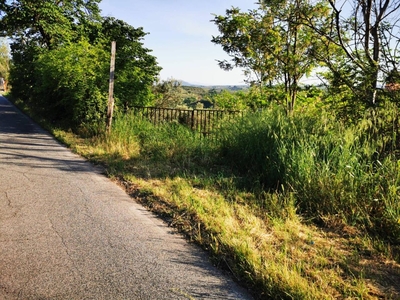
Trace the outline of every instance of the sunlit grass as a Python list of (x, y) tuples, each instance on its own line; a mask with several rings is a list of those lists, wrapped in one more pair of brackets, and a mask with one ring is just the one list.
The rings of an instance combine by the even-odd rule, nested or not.
[[(155, 127), (149, 123), (128, 117), (117, 118), (111, 134), (84, 139), (63, 131), (55, 131), (56, 135), (78, 153), (105, 166), (109, 175), (124, 184), (136, 199), (160, 215), (172, 226), (176, 227), (192, 241), (199, 244), (211, 253), (215, 264), (232, 272), (238, 281), (251, 289), (258, 298), (291, 299), (375, 299), (380, 297), (397, 298), (400, 294), (400, 290), (385, 280), (385, 276), (400, 275), (400, 266), (391, 258), (393, 253), (385, 240), (374, 235), (390, 228), (389, 236), (397, 248), (396, 235), (400, 227), (400, 214), (398, 198), (399, 174), (398, 164), (388, 156), (371, 169), (369, 156), (373, 151), (374, 144), (363, 144), (355, 128), (343, 127), (327, 115), (317, 117), (307, 116), (289, 119), (276, 109), (264, 114), (242, 119), (223, 127), (217, 139), (210, 140), (197, 138), (190, 130), (177, 124)], [(391, 265), (390, 271), (381, 272), (387, 264)], [(322, 228), (314, 224), (325, 224)]]
[[(369, 293), (364, 277), (370, 278), (369, 275), (355, 274), (355, 270), (365, 268), (357, 261), (352, 259), (354, 249), (340, 235), (327, 233), (312, 225), (304, 224), (294, 210), (284, 212), (287, 218), (271, 218), (263, 214), (257, 209), (248, 205), (238, 196), (237, 202), (226, 201), (222, 194), (217, 192), (193, 187), (187, 179), (177, 177), (173, 179), (167, 177), (165, 180), (130, 177), (131, 181), (142, 190), (145, 196), (141, 199), (142, 203), (165, 217), (171, 226), (177, 227), (195, 241), (213, 253), (216, 264), (233, 272), (239, 281), (251, 287), (261, 299), (268, 296), (277, 299), (288, 297), (295, 299), (338, 299), (352, 296), (367, 299), (374, 299)], [(372, 249), (369, 244), (365, 249)], [(360, 238), (360, 242), (367, 240)]]

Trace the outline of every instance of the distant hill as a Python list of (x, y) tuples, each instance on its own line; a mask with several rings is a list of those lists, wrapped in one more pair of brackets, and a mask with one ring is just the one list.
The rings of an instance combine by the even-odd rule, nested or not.
[(182, 86), (197, 87), (206, 87), (203, 85), (193, 84), (185, 81), (181, 81)]
[(209, 90), (211, 89), (220, 90), (229, 90), (234, 91), (245, 90), (249, 87), (246, 85), (205, 85), (193, 84), (185, 81), (181, 81), (182, 86), (185, 87), (194, 87), (201, 88)]

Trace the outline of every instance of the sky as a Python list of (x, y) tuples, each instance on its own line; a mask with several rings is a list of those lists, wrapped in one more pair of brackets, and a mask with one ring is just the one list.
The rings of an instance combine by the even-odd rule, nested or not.
[(218, 36), (219, 32), (216, 25), (209, 21), (214, 18), (213, 14), (220, 15), (225, 15), (225, 11), (233, 6), (238, 7), (244, 11), (256, 8), (256, 0), (151, 0), (102, 0), (100, 6), (103, 16), (110, 16), (122, 20), (136, 28), (143, 27), (144, 32), (148, 33), (143, 42), (145, 47), (152, 50), (152, 54), (157, 58), (158, 63), (163, 69), (160, 73), (161, 81), (172, 78), (194, 84), (209, 85), (243, 85), (245, 77), (242, 70), (236, 69), (229, 71), (221, 70), (216, 60), (230, 59), (228, 55), (223, 51), (221, 45), (216, 45), (211, 42), (212, 36)]

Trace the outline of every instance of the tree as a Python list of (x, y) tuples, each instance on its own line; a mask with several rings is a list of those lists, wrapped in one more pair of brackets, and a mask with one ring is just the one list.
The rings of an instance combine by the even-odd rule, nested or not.
[[(221, 45), (231, 58), (231, 62), (225, 61), (219, 61), (220, 67), (227, 70), (237, 67), (244, 68), (250, 82), (261, 86), (261, 92), (264, 85), (275, 83), (283, 83), (287, 98), (286, 103), (288, 111), (293, 111), (295, 104), (299, 82), (303, 76), (309, 74), (316, 64), (315, 57), (309, 54), (318, 51), (319, 44), (314, 31), (301, 22), (304, 15), (323, 18), (327, 10), (323, 4), (319, 3), (312, 5), (306, 0), (272, 0), (270, 1), (260, 1), (258, 9), (243, 13), (237, 8), (233, 8), (226, 11), (227, 16), (215, 16), (213, 22), (217, 25), (221, 35), (213, 38), (211, 42)], [(256, 80), (250, 78), (254, 73)]]
[(9, 71), (10, 67), (10, 56), (8, 44), (5, 40), (6, 39), (0, 39), (0, 77), (5, 78), (3, 79), (8, 80)]
[(146, 34), (141, 27), (135, 28), (121, 20), (113, 18), (107, 17), (102, 20), (101, 33), (98, 38), (105, 43), (105, 47), (109, 47), (110, 41), (116, 41), (117, 49), (115, 67), (115, 88), (114, 93), (117, 103), (125, 107), (126, 109), (132, 106), (143, 106), (149, 104), (152, 99), (152, 87), (161, 69), (157, 63), (156, 57), (150, 54), (151, 50), (144, 47), (143, 40)]
[(249, 96), (248, 93), (244, 93), (243, 91), (232, 92), (227, 90), (223, 90), (218, 93), (217, 93), (212, 97), (212, 101), (214, 105), (217, 109), (230, 110), (244, 110), (248, 107), (247, 106), (249, 100)]
[(270, 16), (265, 15), (262, 10), (250, 10), (247, 12), (241, 12), (239, 8), (226, 9), (226, 16), (219, 16), (215, 15), (212, 21), (218, 28), (221, 35), (212, 37), (212, 42), (222, 46), (223, 50), (231, 57), (231, 61), (224, 60), (218, 62), (221, 68), (227, 70), (231, 70), (235, 67), (243, 68), (248, 83), (254, 83), (262, 85), (276, 77), (276, 71), (274, 59), (275, 53), (278, 51), (274, 42), (277, 38), (277, 32), (273, 31), (271, 27), (272, 20)]
[(183, 103), (183, 98), (184, 90), (182, 89), (182, 85), (180, 81), (170, 78), (170, 79), (159, 81), (153, 86), (153, 90), (155, 97), (155, 105), (158, 107), (169, 108), (173, 108)]
[(32, 94), (31, 91), (33, 87), (42, 84), (36, 80), (37, 76), (34, 62), (39, 55), (49, 50), (56, 49), (74, 41), (78, 41), (83, 37), (79, 35), (82, 31), (77, 29), (100, 18), (98, 4), (99, 0), (69, 0), (65, 1), (53, 0), (44, 1), (26, 0), (15, 0), (11, 2), (6, 0), (0, 0), (0, 36), (6, 36), (12, 39), (10, 45), (11, 50), (13, 65), (10, 71), (10, 81), (14, 87), (13, 92), (15, 96), (23, 99), (34, 106), (35, 99), (31, 99)]
[(151, 50), (144, 47), (142, 40), (146, 34), (142, 28), (134, 28), (123, 21), (112, 18), (101, 18), (98, 4), (101, 0), (50, 0), (46, 1), (22, 0), (10, 2), (6, 0), (0, 0), (0, 35), (12, 37), (11, 49), (13, 61), (10, 77), (14, 88), (13, 92), (15, 96), (21, 98), (36, 111), (49, 118), (69, 121), (73, 129), (90, 126), (106, 116), (104, 106), (106, 98), (109, 75), (106, 68), (111, 41), (116, 41), (118, 47), (116, 60), (115, 95), (117, 105), (126, 108), (135, 105), (143, 105), (152, 100), (152, 87), (160, 70), (155, 57), (150, 54)]
[(24, 44), (30, 41), (34, 41), (37, 46), (49, 49), (53, 48), (69, 40), (76, 39), (79, 32), (76, 28), (82, 26), (94, 20), (99, 20), (100, 16), (100, 10), (98, 7), (99, 0), (68, 0), (64, 1), (54, 0), (41, 1), (31, 0), (15, 0), (11, 2), (6, 0), (0, 0), (0, 14), (1, 18), (0, 27), (0, 31), (1, 35), (10, 37), (16, 42)]
[[(326, 43), (327, 48), (319, 57), (331, 71), (334, 82), (345, 85), (353, 91), (356, 99), (360, 99), (369, 106), (377, 106), (377, 92), (380, 88), (380, 82), (394, 69), (399, 69), (399, 38), (400, 30), (398, 25), (400, 13), (400, 1), (384, 0), (380, 1), (370, 0), (351, 0), (337, 1), (329, 0), (331, 11), (331, 30), (322, 30), (310, 22), (307, 24), (314, 29)], [(340, 49), (340, 53), (336, 51), (336, 55), (331, 55), (332, 45)]]
[(77, 43), (71, 43), (62, 47), (49, 51), (47, 51), (37, 56), (34, 63), (36, 79), (40, 84), (35, 85), (32, 89), (32, 95), (35, 100), (35, 105), (34, 110), (50, 121), (56, 121), (60, 123), (65, 123), (75, 129), (87, 131), (99, 124), (103, 124), (104, 117), (107, 106), (107, 92), (108, 86), (104, 78), (107, 78), (109, 70), (109, 53), (105, 51), (101, 45), (91, 45), (87, 40), (83, 40)]

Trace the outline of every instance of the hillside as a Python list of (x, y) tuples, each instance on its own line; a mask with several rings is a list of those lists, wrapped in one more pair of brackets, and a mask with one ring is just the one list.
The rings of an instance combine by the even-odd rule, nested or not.
[(182, 87), (187, 88), (198, 88), (203, 89), (208, 91), (210, 90), (214, 90), (218, 91), (225, 90), (235, 91), (244, 90), (248, 89), (248, 85), (204, 85), (194, 84), (184, 81), (182, 81)]

